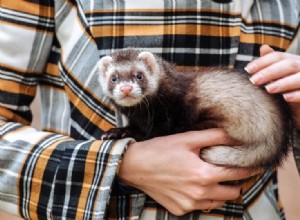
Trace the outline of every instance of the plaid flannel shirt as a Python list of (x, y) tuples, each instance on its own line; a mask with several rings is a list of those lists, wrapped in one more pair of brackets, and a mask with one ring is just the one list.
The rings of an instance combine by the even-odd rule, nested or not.
[[(103, 96), (98, 81), (97, 61), (100, 57), (120, 48), (129, 47), (141, 48), (151, 51), (180, 66), (210, 66), (221, 65), (242, 68), (250, 61), (259, 56), (259, 47), (263, 44), (268, 44), (278, 51), (285, 51), (293, 45), (298, 48), (300, 39), (298, 32), (300, 5), (298, 0), (240, 0), (224, 1), (202, 0), (187, 1), (183, 0), (87, 0), (0, 0), (0, 173), (0, 209), (28, 219), (177, 219), (162, 207), (138, 190), (124, 191), (115, 179), (119, 163), (130, 139), (103, 142), (98, 140), (102, 132), (121, 123), (120, 118)], [(277, 187), (276, 172), (266, 171), (256, 183), (245, 187), (242, 195), (238, 200), (229, 202), (223, 207), (208, 213), (197, 211), (187, 214), (183, 219), (279, 219), (284, 217), (277, 195)], [(32, 119), (30, 105), (36, 94), (38, 86), (41, 97), (43, 130), (39, 131), (29, 126)]]

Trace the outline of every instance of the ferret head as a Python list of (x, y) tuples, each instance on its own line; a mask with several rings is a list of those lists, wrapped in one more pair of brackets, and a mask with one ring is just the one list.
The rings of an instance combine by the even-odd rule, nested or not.
[(104, 94), (114, 101), (117, 104), (124, 107), (129, 107), (137, 105), (143, 101), (144, 97), (154, 95), (157, 91), (161, 73), (159, 62), (153, 54), (149, 52), (140, 51), (132, 49), (125, 49), (116, 52), (109, 56), (105, 56), (99, 60), (99, 65), (100, 75), (99, 80), (101, 84)]

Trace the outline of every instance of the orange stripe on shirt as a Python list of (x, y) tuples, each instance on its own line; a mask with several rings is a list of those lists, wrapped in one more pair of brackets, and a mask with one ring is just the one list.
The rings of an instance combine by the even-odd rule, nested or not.
[(54, 7), (50, 7), (44, 6), (40, 4), (36, 4), (28, 1), (22, 0), (17, 1), (15, 0), (1, 0), (1, 7), (25, 13), (30, 14), (52, 18), (54, 17)]
[(179, 35), (187, 35), (192, 34), (190, 35), (215, 36), (220, 36), (221, 32), (223, 37), (230, 36), (240, 36), (240, 27), (224, 27), (208, 25), (191, 25), (180, 24), (176, 25), (154, 25), (156, 26), (151, 25), (147, 26), (141, 25), (127, 25), (123, 26), (123, 25), (117, 26), (119, 25), (109, 26), (100, 26), (90, 27), (95, 37), (109, 37), (130, 36), (143, 36), (166, 35), (174, 34)]
[[(18, 115), (12, 111), (6, 108), (0, 106), (0, 116), (4, 118), (8, 121), (12, 121), (24, 124), (25, 125), (29, 125), (31, 122), (25, 119), (19, 115)], [(0, 83), (1, 85), (1, 81)]]
[(0, 79), (0, 90), (3, 91), (10, 93), (17, 94), (15, 93), (26, 95), (33, 96), (31, 97), (35, 96), (36, 91), (37, 87), (37, 85), (30, 86), (22, 84), (21, 83), (8, 80)]
[(96, 170), (96, 164), (98, 153), (100, 149), (101, 145), (100, 141), (94, 141), (91, 146), (86, 158), (85, 163), (85, 171), (84, 175), (82, 191), (81, 192), (80, 197), (77, 208), (77, 212), (75, 220), (76, 219), (83, 219), (84, 213), (85, 213), (86, 203), (89, 201), (88, 198), (94, 178), (94, 176), (91, 171)]
[(60, 76), (60, 73), (59, 68), (57, 64), (48, 63), (46, 67), (46, 70), (47, 74), (55, 76)]
[(243, 43), (253, 44), (254, 43), (262, 45), (263, 44), (267, 44), (274, 47), (278, 47), (282, 49), (287, 49), (291, 43), (291, 40), (288, 40), (281, 37), (268, 35), (258, 34), (251, 34), (241, 33), (240, 42)]

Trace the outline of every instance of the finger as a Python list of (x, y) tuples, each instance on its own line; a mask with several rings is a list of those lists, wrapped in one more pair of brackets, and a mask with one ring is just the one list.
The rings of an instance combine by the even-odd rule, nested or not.
[(300, 91), (298, 90), (296, 91), (285, 93), (284, 92), (283, 96), (286, 102), (295, 103), (296, 103), (300, 102)]
[(262, 45), (260, 48), (260, 56), (263, 56), (272, 52), (274, 52), (274, 51), (270, 46), (265, 44), (266, 45)]
[(246, 168), (230, 168), (215, 166), (215, 169), (210, 171), (212, 173), (214, 173), (213, 178), (210, 183), (217, 182), (237, 181), (241, 180), (248, 179), (248, 178), (262, 173), (263, 171), (259, 169), (253, 170)]
[(281, 52), (271, 52), (259, 58), (254, 60), (248, 64), (245, 68), (245, 69), (249, 74), (253, 74), (275, 63), (285, 59), (290, 59), (299, 60), (299, 56), (293, 54)]
[(266, 85), (265, 87), (268, 92), (272, 94), (277, 93), (291, 92), (292, 91), (300, 90), (300, 72), (297, 73), (289, 76), (287, 76), (285, 77), (272, 82)]
[(240, 196), (241, 190), (241, 186), (237, 185), (224, 185), (216, 184), (212, 186), (211, 186), (209, 190), (206, 190), (210, 193), (207, 195), (205, 195), (201, 198), (205, 198), (215, 200), (226, 201), (230, 200), (234, 200)]
[(204, 212), (209, 212), (213, 209), (219, 208), (223, 206), (225, 203), (225, 201), (211, 200), (203, 200), (205, 201), (201, 201), (197, 203), (195, 209), (198, 210), (202, 210)]
[(202, 200), (202, 199), (198, 201), (190, 200), (186, 200), (182, 199), (176, 203), (172, 204), (169, 203), (169, 207), (166, 207), (168, 210), (170, 212), (177, 216), (181, 216), (192, 211), (197, 210), (201, 210), (204, 212), (209, 212), (213, 209), (219, 208), (223, 206), (224, 205), (226, 201), (210, 200)]
[(280, 61), (279, 61), (255, 73), (250, 79), (251, 82), (256, 85), (262, 85), (272, 81), (277, 80), (286, 76), (296, 73), (300, 71), (300, 59), (296, 60), (297, 59), (285, 59)]
[[(218, 128), (214, 128), (210, 129), (207, 129), (199, 131), (191, 131), (175, 135), (174, 138), (171, 138), (170, 141), (176, 141), (178, 146), (181, 142), (186, 144), (191, 150), (195, 150), (200, 151), (201, 148), (218, 145), (227, 144), (228, 144), (234, 141), (227, 135), (227, 133), (223, 130), (225, 129)], [(184, 144), (181, 145), (184, 146)]]

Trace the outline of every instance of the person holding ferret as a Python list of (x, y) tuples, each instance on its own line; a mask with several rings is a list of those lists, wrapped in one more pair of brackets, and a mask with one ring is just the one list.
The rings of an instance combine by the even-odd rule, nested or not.
[[(231, 146), (237, 143), (221, 128), (188, 131), (137, 141), (130, 137), (113, 140), (101, 140), (101, 136), (109, 129), (124, 125), (123, 119), (104, 95), (99, 80), (99, 59), (121, 49), (130, 47), (151, 52), (174, 64), (180, 70), (221, 66), (228, 68), (246, 69), (253, 85), (266, 88), (267, 93), (282, 95), (291, 112), (295, 130), (300, 130), (300, 43), (299, 22), (300, 2), (296, 0), (265, 1), (211, 0), (144, 0), (84, 1), (52, 0), (18, 1), (0, 0), (0, 210), (25, 219), (229, 219), (284, 219), (284, 211), (278, 196), (277, 169), (262, 170), (237, 167), (219, 166), (205, 162), (199, 156), (203, 148), (221, 145)], [(30, 106), (38, 91), (41, 96), (42, 130), (31, 127), (32, 117)], [(244, 180), (253, 176), (256, 180), (243, 186), (222, 184), (228, 182)], [(148, 122), (141, 121), (141, 126)]]

